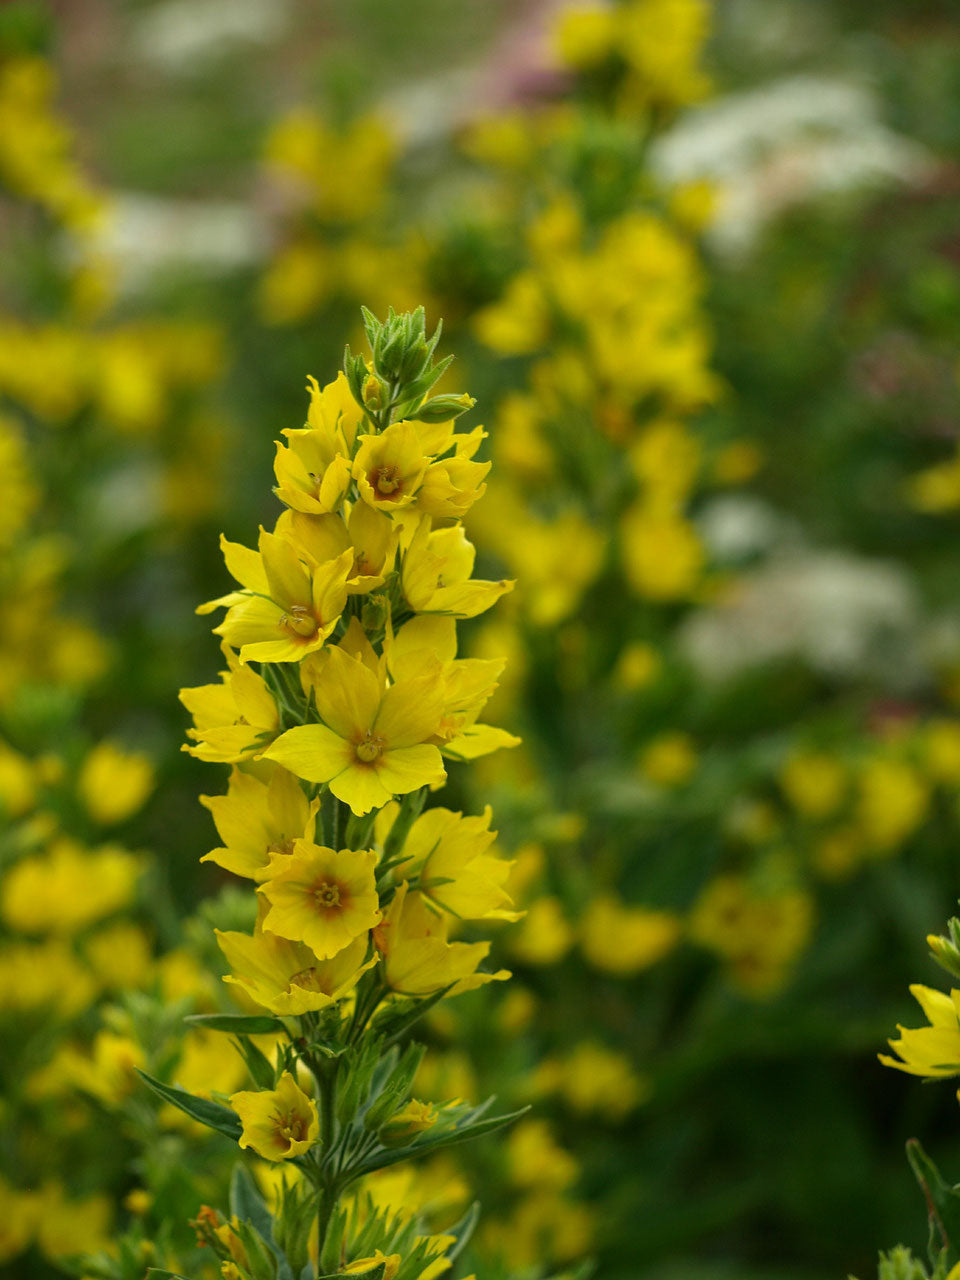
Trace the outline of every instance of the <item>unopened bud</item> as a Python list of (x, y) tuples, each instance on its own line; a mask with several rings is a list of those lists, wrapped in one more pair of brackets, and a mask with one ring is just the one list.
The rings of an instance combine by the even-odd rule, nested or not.
[(425, 402), (417, 411), (417, 419), (424, 422), (436, 423), (455, 419), (473, 407), (476, 402), (474, 398), (465, 393), (458, 395), (441, 395), (433, 397)]
[(370, 374), (363, 383), (362, 392), (363, 403), (366, 408), (376, 410), (382, 408), (383, 390), (381, 382), (374, 374)]

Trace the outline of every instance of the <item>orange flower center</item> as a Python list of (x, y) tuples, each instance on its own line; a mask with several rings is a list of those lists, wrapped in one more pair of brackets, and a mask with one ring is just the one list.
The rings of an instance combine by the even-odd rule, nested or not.
[(275, 1122), (277, 1126), (279, 1138), (285, 1139), (288, 1145), (294, 1142), (302, 1142), (307, 1136), (307, 1124), (303, 1117), (292, 1113), (280, 1114), (276, 1118)]
[(292, 839), (280, 836), (272, 843), (267, 846), (267, 853), (289, 855), (293, 853), (293, 843)]
[(386, 464), (375, 469), (371, 477), (371, 484), (380, 497), (393, 497), (402, 487), (402, 479), (399, 467), (394, 464)]
[(317, 992), (324, 991), (315, 966), (309, 966), (290, 976), (287, 988), (288, 992), (295, 985), (303, 989)]
[(364, 763), (372, 763), (378, 759), (384, 750), (385, 744), (384, 738), (380, 735), (368, 730), (364, 734), (363, 738), (356, 744), (355, 751), (357, 759)]
[(338, 907), (341, 903), (340, 886), (334, 881), (322, 881), (313, 889), (313, 896), (319, 908), (328, 909)]
[(316, 635), (318, 628), (317, 620), (305, 606), (295, 605), (282, 615), (279, 622), (280, 627), (290, 633), (305, 638), (311, 638)]

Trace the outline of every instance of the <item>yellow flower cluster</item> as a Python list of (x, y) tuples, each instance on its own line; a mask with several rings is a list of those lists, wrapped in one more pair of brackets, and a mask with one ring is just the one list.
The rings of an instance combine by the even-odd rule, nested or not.
[(266, 176), (273, 189), (275, 201), (285, 214), (285, 236), (261, 281), (259, 295), (261, 313), (268, 326), (298, 323), (331, 300), (368, 301), (374, 309), (413, 307), (423, 288), (418, 264), (424, 253), (418, 241), (396, 243), (390, 219), (381, 217), (397, 151), (396, 140), (380, 118), (362, 115), (342, 130), (335, 130), (313, 112), (301, 107), (277, 122), (265, 146)]
[(630, 0), (626, 3), (606, 6), (572, 6), (561, 14), (556, 33), (557, 52), (565, 63), (584, 72), (614, 63), (621, 66), (623, 80), (618, 91), (622, 111), (629, 112), (648, 107), (678, 107), (698, 100), (708, 93), (711, 84), (700, 66), (701, 52), (709, 24), (709, 5), (706, 0)]
[[(421, 811), (427, 795), (445, 782), (448, 762), (470, 760), (519, 741), (479, 718), (504, 666), (502, 660), (457, 657), (457, 620), (482, 614), (514, 584), (473, 577), (474, 552), (461, 519), (484, 492), (489, 464), (475, 460), (484, 429), (459, 432), (455, 420), (474, 403), (466, 396), (424, 397), (382, 368), (381, 339), (371, 335), (375, 359), (364, 367), (346, 362), (347, 371), (322, 388), (311, 378), (305, 427), (286, 430), (275, 457), (276, 494), (285, 505), (272, 530), (261, 529), (256, 549), (222, 539), (224, 561), (237, 587), (198, 611), (226, 610), (217, 628), (228, 666), (219, 683), (181, 691), (194, 722), (185, 749), (200, 759), (232, 765), (226, 794), (203, 797), (223, 842), (203, 858), (253, 883), (259, 903), (254, 931), (217, 930), (217, 939), (230, 967), (225, 981), (243, 1004), (314, 1028), (351, 1010), (353, 1034), (358, 1036), (378, 1006), (393, 1000), (455, 995), (510, 975), (480, 969), (491, 943), (451, 938), (466, 922), (518, 918), (506, 886), (511, 865), (496, 855), (489, 808), (478, 818), (438, 806)], [(315, 1095), (287, 1070), (268, 1089), (240, 1090), (229, 1099), (242, 1125), (240, 1144), (273, 1162), (298, 1160), (333, 1124), (330, 1094)], [(413, 1098), (384, 1116), (376, 1132), (383, 1148), (402, 1146), (443, 1122), (443, 1110)], [(411, 362), (426, 355), (422, 312), (386, 323), (406, 326)], [(351, 1261), (346, 1273), (363, 1271), (367, 1258)], [(440, 1274), (442, 1258), (421, 1273)]]
[(57, 87), (55, 74), (50, 64), (41, 57), (25, 56), (0, 63), (0, 182), (14, 193), (46, 208), (57, 221), (76, 231), (89, 231), (101, 212), (102, 200), (72, 156), (73, 140), (69, 126), (54, 113), (53, 102)]

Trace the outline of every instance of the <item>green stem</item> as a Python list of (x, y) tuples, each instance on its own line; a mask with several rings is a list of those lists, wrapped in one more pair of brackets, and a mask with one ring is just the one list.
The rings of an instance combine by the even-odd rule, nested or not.
[(318, 1085), (320, 1104), (320, 1146), (323, 1172), (324, 1176), (319, 1199), (317, 1212), (318, 1232), (318, 1276), (325, 1270), (322, 1259), (332, 1216), (336, 1207), (339, 1196), (339, 1186), (333, 1167), (332, 1160), (335, 1132), (335, 1112), (338, 1063), (335, 1059), (331, 1062), (310, 1062)]
[(325, 1270), (323, 1255), (332, 1216), (337, 1204), (338, 1196), (338, 1188), (336, 1182), (332, 1180), (325, 1182), (321, 1191), (318, 1207), (317, 1217), (318, 1229), (318, 1276), (322, 1275)]
[(402, 848), (412, 825), (421, 812), (426, 799), (427, 789), (422, 787), (420, 790), (404, 796), (397, 816), (385, 842), (384, 851), (384, 862), (391, 861)]
[(329, 847), (336, 851), (340, 848), (341, 834), (341, 813), (342, 805), (340, 801), (334, 797), (333, 800), (331, 816), (331, 835)]

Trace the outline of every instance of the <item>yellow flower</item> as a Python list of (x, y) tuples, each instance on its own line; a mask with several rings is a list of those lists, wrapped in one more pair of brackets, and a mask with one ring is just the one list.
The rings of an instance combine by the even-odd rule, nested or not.
[(638, 504), (626, 512), (621, 522), (622, 550), (625, 574), (629, 583), (640, 596), (657, 601), (679, 600), (690, 596), (702, 577), (704, 562), (703, 547), (693, 527), (679, 516), (657, 514)]
[(562, 61), (575, 68), (593, 67), (605, 61), (613, 51), (613, 42), (616, 36), (615, 15), (613, 9), (590, 7), (570, 7), (562, 11), (555, 28), (554, 37), (557, 52)]
[(378, 1248), (374, 1255), (356, 1260), (339, 1269), (339, 1275), (361, 1275), (373, 1273), (383, 1266), (381, 1280), (394, 1280), (402, 1261), (401, 1254), (384, 1255)]
[(515, 583), (505, 580), (497, 582), (471, 579), (475, 556), (475, 551), (460, 525), (431, 531), (429, 518), (423, 518), (402, 558), (401, 578), (404, 595), (414, 612), (445, 614), (455, 618), (474, 617), (488, 609), (504, 594), (512, 590)]
[(137, 1084), (134, 1068), (144, 1066), (144, 1056), (139, 1046), (128, 1037), (106, 1030), (97, 1033), (89, 1053), (69, 1045), (63, 1046), (49, 1063), (30, 1080), (31, 1094), (36, 1097), (55, 1096), (65, 1089), (78, 1089), (96, 1098), (106, 1106), (116, 1106), (133, 1091)]
[(635, 1074), (627, 1057), (595, 1043), (581, 1041), (563, 1060), (544, 1060), (535, 1072), (535, 1087), (543, 1093), (559, 1093), (573, 1110), (587, 1114), (598, 1114), (613, 1121), (621, 1120), (649, 1095), (649, 1085)]
[(264, 930), (307, 944), (320, 959), (329, 959), (380, 922), (381, 916), (375, 884), (376, 852), (370, 851), (334, 850), (296, 839), (291, 855), (272, 867), (272, 877), (260, 887), (271, 908), (262, 921)]
[(954, 510), (960, 506), (960, 454), (915, 474), (907, 481), (906, 492), (907, 500), (915, 508), (926, 513), (937, 514)]
[(919, 984), (912, 984), (909, 989), (927, 1017), (929, 1025), (918, 1029), (908, 1029), (898, 1025), (899, 1038), (887, 1041), (901, 1061), (882, 1054), (878, 1058), (883, 1064), (911, 1074), (934, 1078), (943, 1078), (960, 1074), (960, 990), (952, 989), (949, 996), (942, 992)]
[(37, 791), (35, 773), (30, 761), (24, 756), (9, 747), (6, 743), (0, 742), (0, 803), (5, 817), (14, 818), (23, 816), (35, 805)]
[(390, 512), (409, 506), (415, 499), (424, 477), (429, 459), (423, 454), (419, 435), (414, 422), (402, 421), (393, 424), (377, 435), (363, 435), (353, 463), (352, 473), (362, 500), (375, 508)]
[(892, 851), (907, 838), (926, 817), (930, 799), (929, 785), (914, 767), (905, 761), (886, 758), (876, 758), (865, 762), (858, 779), (859, 789), (857, 808), (857, 821), (868, 843), (879, 853)]
[(575, 1181), (579, 1170), (576, 1160), (556, 1142), (547, 1122), (537, 1119), (526, 1119), (511, 1129), (505, 1142), (511, 1180), (516, 1186), (565, 1188)]
[(677, 731), (661, 734), (646, 745), (641, 753), (640, 766), (645, 776), (658, 785), (668, 787), (681, 785), (689, 779), (697, 766), (697, 756), (693, 742), (688, 734)]
[(55, 1183), (46, 1183), (39, 1194), (39, 1203), (35, 1220), (38, 1245), (47, 1257), (54, 1258), (88, 1252), (95, 1252), (110, 1245), (111, 1200), (106, 1194), (95, 1194), (76, 1200), (67, 1200), (61, 1186)]
[(239, 1140), (240, 1148), (250, 1148), (266, 1159), (273, 1161), (284, 1160), (303, 1154), (313, 1145), (319, 1134), (319, 1123), (316, 1105), (299, 1087), (290, 1072), (284, 1071), (274, 1091), (243, 1091), (230, 1095), (230, 1104), (241, 1120), (244, 1129)]
[(641, 907), (627, 907), (612, 896), (599, 896), (590, 903), (581, 923), (581, 947), (585, 956), (594, 967), (610, 973), (625, 975), (638, 972), (654, 964), (673, 949), (680, 937), (680, 923), (678, 917), (669, 912)]
[(448, 943), (446, 917), (437, 917), (425, 905), (421, 894), (408, 892), (409, 885), (404, 880), (397, 888), (384, 917), (374, 934), (376, 944), (384, 959), (384, 977), (391, 990), (404, 995), (428, 995), (454, 983), (451, 995), (459, 994), (494, 980), (503, 980), (510, 976), (505, 969), (492, 974), (476, 972), (478, 964), (489, 954), (490, 943)]
[(477, 722), (480, 712), (495, 689), (504, 664), (504, 659), (456, 659), (457, 640), (455, 619), (422, 614), (408, 622), (393, 637), (388, 626), (384, 647), (391, 676), (397, 680), (408, 680), (426, 676), (437, 682), (442, 694), (442, 714), (433, 739), (447, 758), (471, 760), (505, 747), (516, 747), (522, 740), (502, 729)]
[(381, 1128), (378, 1133), (379, 1139), (383, 1145), (388, 1147), (406, 1144), (419, 1134), (431, 1128), (437, 1121), (437, 1112), (433, 1104), (423, 1102), (412, 1098), (404, 1107), (396, 1112)]
[(488, 918), (515, 920), (523, 914), (512, 910), (512, 900), (503, 888), (512, 864), (489, 854), (488, 850), (497, 835), (488, 829), (492, 814), (488, 806), (481, 817), (465, 817), (460, 813), (437, 807), (428, 810), (414, 822), (403, 845), (404, 862), (397, 868), (397, 874), (409, 878), (418, 873), (417, 888), (430, 900), (460, 918), (470, 920)]
[(366, 593), (382, 585), (387, 574), (392, 570), (396, 552), (399, 527), (387, 516), (363, 502), (356, 502), (349, 509), (346, 521), (339, 515), (307, 515), (298, 511), (285, 511), (278, 520), (274, 531), (289, 540), (302, 558), (311, 560), (318, 566), (339, 556), (349, 550), (353, 557), (353, 564), (346, 583), (348, 594)]
[(307, 654), (321, 647), (336, 625), (346, 601), (346, 578), (353, 568), (354, 556), (349, 550), (319, 566), (304, 564), (289, 541), (261, 529), (258, 553), (221, 537), (221, 545), (228, 570), (245, 589), (199, 606), (197, 613), (206, 613), (220, 606), (227, 606), (227, 616), (214, 631), (239, 651), (240, 662), (298, 662)]
[(268, 784), (237, 769), (232, 770), (227, 794), (223, 796), (200, 796), (201, 802), (210, 810), (225, 847), (212, 850), (201, 858), (201, 862), (211, 861), (237, 875), (257, 880), (265, 879), (275, 858), (291, 853), (296, 838), (313, 839), (319, 799), (309, 802), (297, 778), (278, 766), (273, 771)]
[[(188, 1091), (210, 1099), (215, 1093), (228, 1094), (238, 1087), (247, 1076), (244, 1065), (222, 1033), (201, 1028), (188, 1030), (181, 1043), (181, 1051), (174, 1074), (176, 1083)], [(161, 1112), (164, 1122), (191, 1130), (195, 1123), (172, 1105)]]
[(645, 688), (657, 678), (661, 669), (661, 657), (651, 645), (641, 642), (634, 642), (629, 644), (622, 650), (616, 666), (614, 676), (617, 683), (624, 690), (632, 692)]
[(320, 960), (308, 946), (267, 932), (256, 931), (252, 936), (236, 932), (218, 932), (216, 938), (234, 972), (224, 978), (225, 982), (234, 984), (260, 1005), (281, 1016), (295, 1016), (328, 1007), (351, 992), (361, 975), (378, 962), (376, 954), (364, 964), (368, 944), (366, 936), (359, 936), (328, 960)]
[(139, 809), (152, 789), (154, 782), (154, 769), (148, 756), (137, 752), (125, 752), (109, 741), (98, 743), (88, 754), (80, 771), (77, 786), (79, 795), (91, 816), (100, 824), (106, 825), (121, 822)]
[(927, 768), (930, 776), (939, 781), (951, 784), (960, 783), (960, 722), (941, 718), (930, 721), (923, 736), (923, 746)]
[(386, 804), (392, 797), (444, 782), (446, 775), (438, 748), (426, 741), (436, 732), (442, 712), (441, 692), (433, 675), (396, 683), (384, 691), (365, 663), (337, 647), (326, 650), (318, 661), (312, 688), (318, 714), (324, 723), (296, 726), (280, 736), (264, 755), (311, 782), (328, 783), (333, 794), (349, 805), (354, 814), (363, 815)]
[(844, 797), (848, 782), (846, 769), (842, 762), (828, 755), (811, 751), (799, 751), (789, 757), (782, 768), (779, 779), (782, 790), (793, 807), (800, 813), (808, 817), (817, 819), (827, 817), (838, 808)]
[(753, 885), (743, 876), (728, 874), (718, 876), (706, 885), (692, 909), (687, 927), (691, 939), (726, 958), (737, 984), (755, 995), (764, 996), (782, 985), (794, 960), (808, 940), (813, 922), (813, 900), (807, 891), (786, 886)]
[(710, 82), (698, 65), (703, 45), (709, 29), (710, 7), (705, 0), (635, 0), (617, 11), (617, 48), (635, 72), (625, 91), (628, 102), (641, 106), (652, 102), (664, 105), (680, 105), (699, 100), (709, 91)]
[(39, 1197), (34, 1193), (16, 1189), (0, 1177), (0, 1264), (5, 1263), (25, 1249), (33, 1233), (36, 1218), (39, 1208)]
[(7, 872), (0, 894), (0, 915), (8, 926), (21, 932), (70, 934), (128, 904), (133, 896), (142, 865), (141, 858), (118, 847), (106, 845), (96, 849), (85, 849), (69, 838), (61, 837), (45, 852), (22, 859)]
[(251, 756), (276, 737), (280, 726), (276, 702), (261, 676), (248, 667), (240, 666), (231, 652), (224, 646), (230, 670), (221, 673), (221, 683), (181, 689), (178, 697), (193, 717), (195, 727), (186, 733), (197, 745), (184, 745), (183, 750), (200, 759), (213, 762), (235, 762)]
[(485, 492), (486, 486), (483, 482), (490, 469), (491, 462), (480, 463), (460, 457), (432, 462), (427, 468), (417, 496), (416, 508), (433, 517), (458, 519), (462, 517)]
[(560, 960), (569, 950), (573, 940), (573, 932), (564, 914), (560, 903), (555, 897), (543, 896), (530, 903), (524, 920), (520, 928), (512, 933), (510, 943), (512, 953), (525, 962), (532, 965), (551, 965)]
[(52, 939), (40, 944), (19, 943), (7, 944), (0, 952), (0, 1009), (19, 1011), (47, 1008), (63, 1015), (72, 1015), (89, 1005), (95, 994), (95, 984), (92, 977), (78, 961), (72, 950), (60, 939)]
[(113, 990), (133, 989), (146, 981), (152, 967), (152, 951), (148, 937), (140, 926), (128, 921), (118, 921), (101, 929), (85, 941), (84, 950), (89, 965), (99, 981), (107, 988)]
[(363, 413), (354, 400), (342, 371), (335, 381), (320, 389), (315, 378), (308, 378), (311, 399), (307, 428), (287, 429), (283, 432), (289, 443), (287, 448), (278, 442), (275, 463), (278, 497), (289, 507), (308, 514), (319, 514), (337, 511), (350, 484), (350, 459)]

